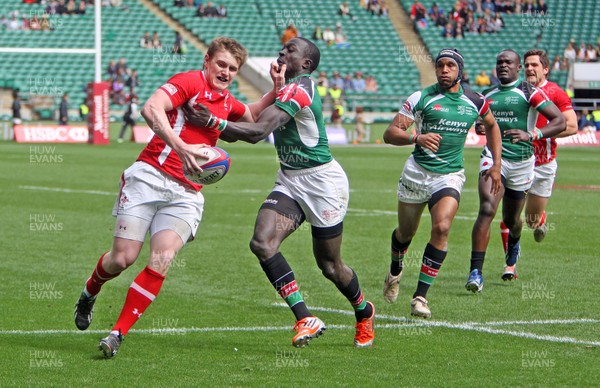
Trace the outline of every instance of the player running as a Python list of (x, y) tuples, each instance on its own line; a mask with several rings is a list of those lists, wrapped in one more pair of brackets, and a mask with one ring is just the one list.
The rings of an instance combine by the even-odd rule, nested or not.
[[(227, 90), (240, 68), (245, 63), (247, 56), (246, 49), (233, 39), (221, 37), (214, 40), (209, 47), (205, 58), (203, 70), (177, 74), (155, 92), (146, 103), (141, 113), (155, 134), (133, 165), (126, 169), (121, 178), (121, 189), (113, 210), (116, 220), (112, 249), (101, 256), (91, 276), (87, 281), (75, 309), (75, 324), (81, 330), (86, 330), (91, 323), (94, 303), (104, 283), (116, 277), (135, 262), (139, 256), (146, 234), (150, 232), (150, 257), (147, 265), (135, 279), (129, 289), (121, 313), (108, 336), (100, 341), (99, 348), (108, 359), (117, 353), (124, 337), (159, 293), (168, 270), (175, 256), (185, 243), (192, 240), (202, 217), (204, 198), (200, 191), (202, 187), (187, 180), (184, 176), (184, 171), (200, 171), (196, 158), (204, 156), (197, 150), (206, 145), (215, 146), (221, 132), (220, 119), (253, 121), (264, 108), (274, 102), (275, 91), (266, 94), (259, 102), (247, 106), (235, 99)], [(197, 126), (186, 121), (182, 107), (193, 103), (201, 103), (207, 106), (217, 119), (212, 125)], [(278, 74), (273, 66), (270, 74), (276, 84), (282, 82), (283, 74)]]
[[(533, 144), (535, 158), (534, 179), (528, 195), (525, 207), (526, 221), (529, 227), (534, 229), (534, 240), (540, 242), (544, 239), (547, 229), (545, 210), (552, 192), (553, 185), (557, 169), (556, 153), (557, 145), (555, 138), (566, 137), (577, 133), (578, 128), (576, 114), (572, 106), (571, 101), (567, 94), (556, 84), (547, 80), (550, 68), (550, 64), (546, 52), (538, 49), (531, 49), (524, 54), (525, 75), (528, 82), (542, 90), (559, 109), (562, 113), (566, 122), (566, 128), (554, 137), (535, 140)], [(506, 254), (508, 239), (508, 228), (501, 222), (501, 232), (504, 250)], [(539, 115), (536, 124), (536, 128), (543, 128), (548, 122), (545, 116)]]
[[(486, 138), (492, 152), (494, 163), (482, 178), (489, 183), (489, 195), (496, 195), (500, 189), (501, 137), (499, 128), (484, 97), (480, 94), (464, 88), (460, 85), (465, 61), (456, 49), (442, 49), (435, 60), (437, 83), (411, 95), (384, 133), (385, 143), (401, 146), (415, 144), (414, 151), (405, 164), (398, 186), (398, 226), (393, 232), (391, 238), (391, 261), (390, 270), (385, 279), (383, 293), (385, 300), (390, 303), (396, 302), (399, 291), (399, 283), (403, 273), (403, 259), (418, 228), (423, 210), (427, 204), (431, 215), (432, 225), (430, 240), (425, 248), (417, 287), (410, 305), (412, 315), (428, 318), (432, 315), (426, 297), (427, 291), (436, 277), (447, 254), (448, 240), (451, 225), (459, 206), (460, 196), (465, 180), (463, 161), (464, 144), (469, 130), (480, 116), (486, 129)], [(415, 123), (416, 132), (409, 135), (408, 129)]]
[[(229, 141), (241, 140), (255, 143), (273, 133), (280, 165), (275, 186), (259, 210), (250, 247), (259, 260), (262, 268), (271, 283), (291, 309), (297, 321), (294, 327), (296, 334), (291, 341), (294, 347), (303, 347), (325, 330), (325, 323), (310, 313), (301, 295), (292, 269), (280, 251), (281, 244), (289, 236), (306, 220), (312, 225), (313, 252), (319, 267), (326, 278), (332, 281), (354, 307), (356, 322), (355, 347), (370, 347), (374, 339), (373, 321), (375, 312), (373, 304), (365, 300), (355, 272), (342, 261), (341, 250), (343, 223), (349, 199), (349, 186), (345, 172), (333, 158), (330, 151), (324, 124), (321, 101), (316, 90), (316, 85), (309, 75), (319, 66), (320, 50), (311, 42), (303, 38), (294, 38), (285, 44), (276, 60), (285, 71), (286, 86), (278, 91), (275, 104), (265, 109), (257, 123), (228, 123), (220, 138)], [(198, 121), (206, 123), (212, 117), (201, 105), (195, 114)]]
[[(553, 136), (564, 130), (565, 121), (560, 111), (546, 96), (543, 92), (519, 78), (519, 72), (522, 67), (519, 54), (512, 50), (504, 50), (497, 55), (496, 70), (500, 84), (488, 89), (483, 93), (486, 98), (502, 132), (502, 187), (498, 195), (490, 195), (490, 183), (481, 177), (492, 165), (491, 153), (488, 147), (484, 147), (480, 162), (479, 194), (480, 200), (479, 212), (472, 231), (472, 248), (470, 273), (465, 288), (473, 292), (480, 292), (483, 288), (482, 268), (490, 236), (490, 225), (496, 213), (500, 200), (503, 199), (502, 220), (509, 230), (506, 265), (501, 279), (510, 280), (516, 278), (516, 263), (520, 255), (520, 238), (523, 224), (521, 217), (527, 192), (531, 186), (534, 174), (533, 141)], [(538, 112), (542, 113), (549, 121), (542, 129), (535, 128)]]

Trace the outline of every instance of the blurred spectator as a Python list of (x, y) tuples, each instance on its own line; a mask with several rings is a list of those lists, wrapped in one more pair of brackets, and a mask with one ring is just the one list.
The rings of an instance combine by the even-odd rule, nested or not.
[(546, 15), (548, 10), (548, 6), (546, 5), (544, 0), (538, 0), (536, 10), (539, 15)]
[(281, 43), (284, 45), (290, 40), (299, 36), (298, 30), (297, 29), (292, 22), (290, 22), (287, 27), (284, 31), (281, 37)]
[(586, 44), (583, 42), (582, 41), (579, 47), (576, 51), (576, 61), (580, 62), (584, 62), (586, 59)]
[(582, 113), (578, 112), (577, 112), (580, 117), (578, 121), (578, 130), (586, 132), (595, 132), (596, 130), (596, 124), (593, 119), (591, 114), (590, 114), (588, 109), (583, 109)]
[(437, 26), (444, 26), (447, 22), (446, 16), (445, 16), (443, 8), (439, 7), (436, 2), (434, 2), (428, 13), (429, 16), (433, 23)]
[(0, 28), (6, 28), (8, 24), (9, 21), (6, 15), (2, 15), (1, 17), (0, 15)]
[(348, 2), (344, 2), (340, 4), (338, 10), (338, 15), (343, 16), (341, 17), (348, 16), (353, 20), (357, 18), (351, 13), (351, 12)]
[(186, 0), (185, 5), (188, 8), (195, 8), (195, 5), (194, 0)]
[(227, 10), (224, 4), (220, 4), (218, 8), (218, 17), (223, 17), (223, 18), (227, 17)]
[(58, 4), (56, 8), (56, 14), (61, 15), (67, 14), (67, 9), (65, 5), (65, 1), (63, 0), (59, 0)]
[(140, 40), (140, 47), (145, 48), (152, 48), (152, 41), (150, 35), (150, 34), (147, 30), (144, 34), (144, 35)]
[(319, 95), (321, 98), (322, 102), (324, 102), (328, 95), (328, 87), (326, 86), (325, 85), (323, 80), (319, 79), (317, 82), (317, 91)]
[(389, 14), (389, 9), (385, 0), (381, 0), (381, 5), (379, 13), (379, 16), (387, 17)]
[(342, 128), (343, 117), (344, 113), (344, 108), (340, 99), (334, 99), (333, 102), (332, 113), (331, 118), (331, 122), (333, 126), (338, 128)]
[(329, 87), (329, 80), (328, 80), (325, 72), (321, 71), (317, 80), (318, 84), (320, 81), (326, 89), (327, 88)]
[(205, 17), (206, 15), (206, 11), (205, 6), (202, 2), (197, 8), (196, 12), (196, 16), (199, 17)]
[(140, 85), (138, 77), (138, 74), (136, 69), (131, 70), (131, 74), (125, 83), (125, 86), (129, 87), (130, 93), (132, 96), (135, 92), (135, 88), (136, 88)]
[(152, 47), (156, 49), (157, 48), (162, 48), (162, 45), (158, 32), (155, 31), (153, 34), (152, 39)]
[(338, 23), (338, 25), (336, 25), (335, 38), (335, 43), (338, 44), (342, 44), (347, 43), (347, 37), (344, 31), (343, 30), (342, 25)]
[(320, 26), (318, 24), (313, 31), (312, 35), (312, 39), (316, 41), (323, 40), (323, 32)]
[(348, 91), (353, 91), (352, 78), (351, 74), (346, 74), (343, 79), (343, 90), (347, 92)]
[(117, 66), (115, 61), (113, 60), (111, 60), (108, 65), (107, 68), (106, 72), (109, 78), (110, 79), (112, 80), (116, 74), (117, 70)]
[(356, 107), (356, 112), (354, 120), (355, 124), (355, 132), (354, 137), (353, 144), (357, 144), (363, 142), (364, 140), (365, 133), (364, 126), (364, 122), (363, 109), (360, 105)]
[(123, 143), (125, 134), (127, 127), (131, 126), (132, 130), (139, 115), (138, 106), (138, 100), (136, 95), (132, 93), (131, 99), (125, 112), (123, 118), (123, 123), (118, 139), (118, 143)]
[(587, 45), (586, 56), (586, 61), (589, 62), (597, 62), (597, 54), (596, 50), (591, 43)]
[(373, 75), (368, 75), (365, 80), (365, 85), (366, 83), (365, 90), (367, 92), (373, 93), (377, 92), (378, 87), (377, 82)]
[(182, 52), (181, 47), (182, 49), (182, 38), (179, 32), (177, 30), (175, 33), (175, 38), (174, 43), (172, 48), (172, 52), (175, 54), (181, 54)]
[(173, 3), (174, 6), (177, 7), (184, 7), (184, 5), (185, 5), (183, 0), (174, 0)]
[(488, 10), (492, 13), (496, 12), (496, 8), (495, 3), (491, 0), (484, 0), (481, 6), (481, 7), (484, 13), (487, 9)]
[(441, 35), (445, 38), (453, 38), (454, 36), (454, 30), (453, 26), (451, 22), (449, 22), (443, 27)]
[(75, 14), (77, 10), (77, 6), (75, 2), (75, 0), (68, 0), (67, 4), (66, 5), (66, 13), (70, 15), (74, 15)]
[(553, 62), (552, 67), (551, 65), (551, 70), (558, 71), (562, 70), (561, 69), (561, 60), (559, 55), (556, 55)]
[(34, 31), (41, 30), (41, 24), (36, 14), (31, 19), (29, 23), (29, 28)]
[(461, 82), (462, 85), (468, 85), (470, 84), (470, 80), (469, 75), (467, 71), (464, 71), (462, 75)]
[(478, 76), (476, 77), (475, 84), (478, 86), (489, 86), (492, 84), (490, 78), (485, 71), (486, 70), (482, 70)]
[(119, 61), (116, 66), (117, 68), (117, 74), (120, 69), (122, 74), (124, 76), (131, 74), (130, 73), (130, 69), (129, 69), (125, 58), (121, 57), (119, 60)]
[(111, 88), (111, 95), (113, 103), (119, 105), (124, 105), (126, 101), (125, 86), (125, 80), (124, 73), (120, 67), (117, 72), (112, 81)]
[(572, 39), (567, 45), (563, 53), (563, 56), (569, 63), (573, 63), (575, 61), (577, 54), (574, 48), (574, 40)]
[(331, 45), (335, 43), (335, 34), (328, 26), (323, 33), (323, 40), (329, 45)]
[(13, 90), (12, 95), (13, 95), (12, 112), (12, 117), (13, 127), (22, 123), (21, 108), (21, 103), (19, 93), (17, 90)]
[(341, 77), (339, 72), (334, 70), (333, 75), (329, 82), (329, 87), (332, 88), (337, 85), (339, 89), (343, 89), (344, 83), (343, 79)]
[(86, 13), (87, 5), (86, 1), (84, 0), (80, 0), (79, 5), (77, 10), (77, 14), (78, 14), (82, 15)]
[(463, 25), (461, 21), (460, 21), (456, 23), (456, 26), (454, 30), (454, 38), (456, 38), (460, 39), (464, 38), (464, 32)]
[(367, 11), (371, 13), (373, 15), (380, 15), (381, 7), (380, 0), (367, 0)]
[(426, 10), (423, 4), (418, 0), (414, 0), (414, 2), (412, 6), (411, 5), (410, 17), (412, 21), (416, 23), (420, 20), (425, 18), (426, 16)]
[(87, 104), (87, 100), (85, 97), (79, 107), (79, 109), (80, 117), (81, 121), (86, 121), (89, 113), (89, 108)]
[(354, 77), (352, 80), (352, 89), (357, 92), (364, 92), (366, 88), (366, 85), (362, 72), (355, 72)]
[(205, 10), (205, 16), (208, 17), (219, 17), (219, 12), (218, 10), (211, 1), (208, 1)]
[(67, 125), (68, 123), (68, 94), (64, 93), (62, 97), (61, 101), (59, 105), (59, 119), (58, 124), (61, 125)]
[(18, 30), (22, 28), (22, 24), (13, 14), (7, 24), (7, 30), (11, 30), (14, 31)]
[(501, 30), (504, 26), (504, 21), (500, 15), (500, 13), (496, 12), (493, 20), (491, 23), (491, 28), (492, 32), (500, 32)]
[(342, 99), (343, 95), (343, 90), (339, 85), (335, 84), (332, 84), (328, 91), (330, 97), (332, 101), (339, 101)]
[(522, 8), (522, 13), (526, 14), (531, 15), (535, 13), (537, 9), (536, 5), (534, 2), (534, 0), (526, 0), (526, 1)]

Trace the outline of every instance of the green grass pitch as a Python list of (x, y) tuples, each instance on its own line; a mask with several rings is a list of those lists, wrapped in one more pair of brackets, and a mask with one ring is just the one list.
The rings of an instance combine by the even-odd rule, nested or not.
[[(277, 166), (273, 145), (219, 144), (232, 155), (232, 168), (224, 180), (203, 190), (206, 201), (204, 216), (196, 238), (179, 253), (160, 294), (128, 336), (115, 359), (103, 360), (96, 348), (100, 338), (107, 334), (119, 314), (128, 286), (147, 262), (147, 245), (135, 266), (105, 285), (96, 305), (94, 320), (88, 332), (78, 332), (73, 322), (73, 305), (100, 255), (110, 248), (114, 219), (110, 216), (122, 170), (133, 162), (143, 146), (134, 144), (88, 145), (29, 145), (2, 142), (0, 148), (1, 233), (0, 288), (0, 386), (297, 386), (310, 384), (321, 386), (589, 386), (599, 384), (600, 311), (597, 246), (600, 214), (599, 176), (600, 154), (597, 148), (559, 149), (559, 174), (548, 210), (549, 233), (543, 244), (534, 243), (531, 230), (524, 230), (518, 281), (502, 283), (502, 249), (496, 219), (484, 269), (485, 292), (474, 296), (464, 289), (469, 266), (471, 229), (479, 207), (476, 188), (479, 148), (465, 151), (467, 180), (459, 211), (450, 233), (448, 257), (428, 295), (434, 319), (427, 321), (410, 319), (409, 302), (416, 286), (422, 253), (429, 236), (430, 220), (426, 210), (405, 262), (406, 269), (397, 303), (385, 304), (381, 292), (389, 258), (389, 237), (396, 223), (397, 180), (411, 148), (368, 145), (332, 147), (334, 155), (349, 175), (352, 196), (344, 225), (343, 258), (356, 271), (366, 297), (375, 304), (377, 312), (375, 345), (370, 349), (353, 349), (354, 319), (348, 302), (320, 273), (312, 256), (309, 227), (305, 224), (281, 248), (294, 270), (307, 304), (330, 328), (304, 350), (291, 347), (293, 317), (268, 282), (248, 245), (258, 208), (274, 183)], [(371, 141), (380, 136), (384, 126), (373, 126)]]

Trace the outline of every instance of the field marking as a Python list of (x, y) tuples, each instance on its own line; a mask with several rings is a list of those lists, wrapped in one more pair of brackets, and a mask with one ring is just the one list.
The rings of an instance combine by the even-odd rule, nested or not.
[(16, 186), (20, 189), (28, 190), (43, 191), (59, 192), (68, 193), (82, 194), (101, 195), (108, 195), (113, 196), (117, 195), (117, 192), (112, 192), (92, 190), (80, 190), (74, 189), (58, 188), (38, 186)]

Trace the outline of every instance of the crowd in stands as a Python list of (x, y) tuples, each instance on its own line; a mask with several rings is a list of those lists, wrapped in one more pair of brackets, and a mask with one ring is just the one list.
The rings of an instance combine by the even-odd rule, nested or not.
[(143, 36), (140, 40), (140, 47), (144, 48), (153, 49), (161, 48), (162, 46), (161, 40), (159, 35), (158, 32), (154, 31), (151, 37), (150, 34), (147, 30)]
[(120, 58), (118, 62), (111, 60), (108, 65), (106, 72), (110, 86), (110, 97), (113, 104), (120, 105), (126, 105), (135, 94), (135, 90), (140, 84), (138, 77), (137, 70), (129, 68), (125, 58)]

